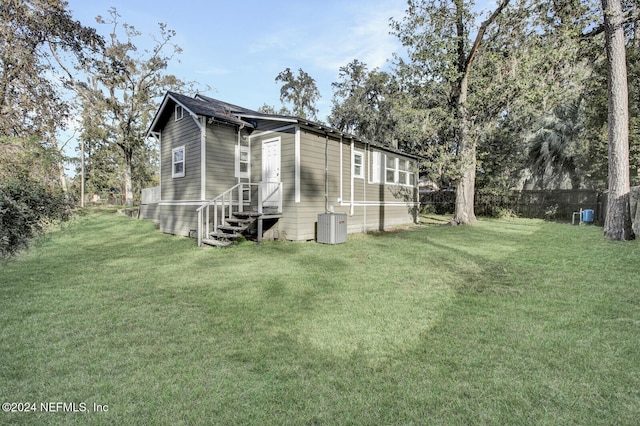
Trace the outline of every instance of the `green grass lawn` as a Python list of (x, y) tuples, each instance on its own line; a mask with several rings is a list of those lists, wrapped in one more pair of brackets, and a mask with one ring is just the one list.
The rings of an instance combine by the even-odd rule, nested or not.
[[(0, 424), (377, 424), (568, 424), (637, 425), (640, 418), (640, 243), (611, 243), (602, 238), (602, 229), (530, 220), (485, 220), (472, 227), (427, 226), (401, 232), (353, 236), (346, 244), (331, 246), (312, 243), (245, 243), (222, 249), (198, 249), (194, 240), (160, 234), (151, 223), (103, 212), (89, 214), (52, 233), (14, 261), (0, 264), (0, 402), (37, 403), (36, 412), (0, 413)], [(63, 412), (71, 406), (52, 406), (59, 412), (43, 412), (40, 403), (73, 403), (85, 413)], [(93, 412), (94, 403), (108, 406), (107, 412)]]

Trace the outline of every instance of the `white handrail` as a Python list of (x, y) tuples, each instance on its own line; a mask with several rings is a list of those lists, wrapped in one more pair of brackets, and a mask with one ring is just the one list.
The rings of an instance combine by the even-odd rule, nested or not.
[(217, 232), (218, 222), (218, 206), (222, 207), (222, 220), (225, 216), (225, 202), (229, 194), (227, 204), (229, 207), (229, 216), (232, 212), (233, 190), (240, 187), (241, 192), (244, 183), (239, 183), (225, 191), (216, 197), (208, 201), (203, 203), (200, 207), (196, 209), (197, 215), (197, 234), (198, 246), (202, 245), (203, 236), (208, 236), (210, 231), (210, 206), (213, 206), (213, 232)]
[[(278, 214), (282, 212), (282, 207), (283, 203), (282, 196), (282, 182), (261, 182), (259, 183), (239, 183), (228, 189), (214, 198), (205, 202), (196, 210), (198, 219), (197, 232), (198, 246), (202, 246), (202, 239), (209, 235), (210, 227), (210, 216), (211, 218), (210, 206), (213, 206), (213, 232), (217, 232), (219, 223), (224, 221), (226, 217), (230, 217), (233, 215), (234, 193), (237, 193), (237, 201), (238, 211), (242, 213), (244, 206), (244, 191), (247, 186), (249, 189), (249, 198), (248, 202), (251, 203), (251, 187), (258, 187), (258, 212), (262, 214), (265, 201), (276, 201)], [(263, 188), (271, 189), (266, 185), (274, 185), (277, 184), (276, 188), (270, 192), (263, 199)], [(219, 208), (221, 208), (221, 215), (219, 215)]]

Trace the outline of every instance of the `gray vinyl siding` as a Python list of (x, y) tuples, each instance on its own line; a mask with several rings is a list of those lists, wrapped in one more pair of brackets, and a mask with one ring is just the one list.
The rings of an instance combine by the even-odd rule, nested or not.
[[(278, 129), (280, 129), (291, 126), (292, 129), (296, 126), (296, 123), (289, 122), (285, 121), (274, 121), (259, 119), (261, 120), (257, 120), (257, 128), (256, 132), (261, 132), (272, 131)], [(285, 132), (290, 132), (294, 130), (292, 130), (285, 130)]]
[[(348, 233), (353, 233), (387, 229), (394, 226), (414, 222), (413, 202), (415, 195), (415, 187), (369, 183), (371, 160), (364, 143), (354, 142), (354, 149), (364, 154), (364, 179), (353, 178), (353, 201), (357, 204), (368, 204), (353, 207), (353, 215), (350, 215), (352, 163), (351, 140), (341, 140), (330, 137), (327, 151), (329, 160), (328, 169), (328, 207), (336, 213), (346, 213)], [(317, 215), (325, 212), (325, 136), (303, 131), (301, 131), (301, 201), (298, 205), (295, 223), (295, 233), (290, 234), (291, 239), (302, 240), (310, 240), (315, 238)], [(340, 205), (340, 149), (342, 145), (342, 205)], [(393, 203), (401, 205), (389, 205)]]
[(207, 200), (213, 199), (238, 183), (235, 175), (235, 148), (237, 140), (237, 126), (215, 122), (207, 125), (206, 140), (206, 186), (205, 191)]
[(139, 210), (139, 214), (140, 218), (150, 220), (156, 223), (160, 223), (159, 214), (159, 206), (156, 202), (152, 204), (144, 204), (140, 205)]
[[(301, 130), (300, 183), (300, 201), (298, 205), (295, 223), (296, 233), (296, 240), (311, 240), (316, 238), (316, 231), (317, 215), (325, 212), (325, 150), (326, 140), (325, 136)], [(327, 154), (329, 159), (328, 176), (328, 204), (337, 213), (348, 213), (348, 208), (339, 206), (338, 198), (340, 193), (339, 186), (340, 182), (339, 155), (339, 139), (329, 137), (327, 149)]]
[[(201, 174), (200, 153), (200, 131), (198, 126), (190, 116), (186, 115), (176, 123), (173, 111), (163, 129), (161, 135), (162, 142), (161, 147), (161, 201), (186, 200), (200, 200), (200, 178)], [(172, 150), (181, 146), (185, 146), (185, 177), (172, 178)]]
[(197, 215), (196, 210), (199, 206), (195, 205), (166, 205), (160, 204), (158, 208), (158, 216), (161, 232), (184, 236), (190, 236), (190, 231), (197, 229)]
[[(296, 240), (295, 236), (296, 222), (296, 212), (297, 206), (295, 202), (295, 129), (291, 128), (281, 132), (270, 133), (252, 138), (251, 143), (251, 182), (258, 183), (262, 181), (262, 145), (263, 141), (280, 138), (280, 177), (283, 187), (283, 209), (282, 216), (275, 227), (279, 238), (284, 239)], [(257, 203), (257, 194), (252, 202)], [(280, 124), (287, 125), (287, 123), (278, 123)]]
[[(273, 229), (277, 238), (300, 241), (316, 239), (317, 215), (325, 212), (325, 136), (305, 127), (300, 130), (300, 202), (295, 203), (296, 185), (295, 127), (291, 123), (261, 120), (250, 138), (250, 174), (252, 183), (259, 183), (262, 179), (262, 141), (280, 137), (281, 178), (284, 194), (282, 216)], [(353, 202), (364, 205), (351, 208), (352, 140), (336, 138), (335, 133), (328, 138), (328, 207), (337, 213), (347, 213), (348, 233), (387, 229), (393, 226), (412, 222), (412, 203), (416, 188), (370, 183), (372, 157), (367, 151), (379, 148), (369, 148), (361, 142), (354, 142), (354, 148), (363, 153), (364, 178), (353, 178)], [(201, 200), (201, 136), (199, 127), (189, 115), (176, 123), (172, 111), (162, 129), (161, 164), (161, 201), (156, 210), (145, 211), (145, 215), (159, 222), (162, 232), (186, 236), (197, 227), (197, 201)], [(214, 122), (206, 126), (206, 168), (205, 199), (210, 200), (235, 185), (239, 181), (235, 175), (235, 152), (238, 135), (238, 126)], [(172, 149), (185, 146), (185, 177), (172, 179)], [(252, 209), (256, 207), (258, 193), (254, 192)], [(285, 131), (260, 133), (292, 126)]]
[(295, 225), (298, 207), (295, 202), (295, 130), (293, 128), (285, 133), (278, 134), (281, 138), (281, 181), (283, 185), (283, 208), (282, 217), (278, 224), (279, 235), (283, 239), (297, 240), (297, 238), (292, 238), (296, 233)]

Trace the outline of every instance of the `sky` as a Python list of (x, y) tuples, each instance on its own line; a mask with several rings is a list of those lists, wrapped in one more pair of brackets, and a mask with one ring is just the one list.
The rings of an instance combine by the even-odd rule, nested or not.
[(317, 104), (319, 111), (318, 118), (324, 121), (330, 112), (333, 93), (331, 83), (337, 81), (340, 67), (356, 59), (367, 64), (369, 69), (378, 68), (387, 69), (394, 52), (402, 51), (402, 47), (396, 37), (390, 34), (389, 18), (402, 19), (406, 6), (406, 0), (247, 0), (243, 1), (165, 0), (67, 0), (74, 18), (86, 26), (94, 27), (103, 35), (109, 34), (110, 26), (97, 24), (95, 17), (99, 15), (108, 17), (110, 8), (115, 7), (121, 16), (120, 20), (137, 28), (143, 35), (136, 44), (140, 47), (145, 43), (153, 44), (149, 35), (158, 34), (158, 23), (166, 23), (168, 28), (176, 31), (175, 42), (184, 50), (169, 67), (168, 72), (183, 80), (197, 82), (203, 94), (251, 109), (256, 109), (265, 104), (280, 108), (280, 85), (275, 82), (275, 77), (288, 67), (295, 73), (301, 68), (314, 79), (322, 97)]
[[(319, 121), (326, 121), (330, 112), (333, 93), (331, 83), (338, 80), (339, 68), (356, 59), (366, 64), (370, 70), (376, 68), (388, 70), (394, 53), (402, 54), (403, 48), (396, 36), (390, 34), (390, 19), (402, 20), (407, 4), (405, 0), (173, 0), (66, 0), (73, 18), (107, 36), (111, 30), (110, 26), (96, 23), (96, 16), (109, 17), (109, 10), (114, 7), (120, 15), (119, 21), (133, 26), (143, 34), (134, 42), (138, 48), (151, 48), (154, 44), (152, 36), (159, 34), (159, 22), (176, 32), (174, 41), (183, 51), (170, 65), (167, 71), (184, 81), (195, 82), (200, 93), (230, 103), (251, 109), (257, 109), (265, 104), (280, 109), (280, 85), (275, 82), (276, 76), (288, 67), (296, 74), (300, 68), (315, 79), (321, 98), (316, 104)], [(476, 0), (478, 10), (494, 5), (497, 0)]]

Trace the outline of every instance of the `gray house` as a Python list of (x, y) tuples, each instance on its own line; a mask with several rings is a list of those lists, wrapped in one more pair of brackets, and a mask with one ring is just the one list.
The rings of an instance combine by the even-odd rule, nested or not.
[(194, 97), (168, 92), (155, 116), (147, 134), (160, 142), (160, 186), (143, 197), (141, 217), (157, 221), (162, 232), (197, 237), (198, 243), (223, 244), (241, 233), (251, 232), (258, 239), (312, 240), (316, 238), (319, 214), (328, 217), (335, 215), (347, 233), (381, 230), (415, 221), (418, 207), (417, 188), (417, 157), (399, 151), (391, 147), (365, 140), (307, 120), (288, 116), (264, 114), (200, 95)]

